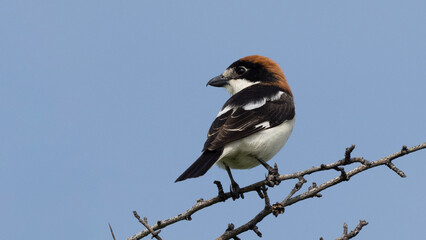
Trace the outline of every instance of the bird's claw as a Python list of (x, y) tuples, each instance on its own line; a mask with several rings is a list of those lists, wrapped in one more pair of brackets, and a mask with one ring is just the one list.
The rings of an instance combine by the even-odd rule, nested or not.
[(268, 168), (268, 175), (266, 177), (266, 184), (270, 187), (272, 187), (276, 185), (279, 185), (281, 181), (279, 178), (280, 174), (278, 172), (278, 168), (276, 162), (274, 165), (274, 168)]
[(235, 200), (241, 197), (243, 200), (244, 198), (244, 197), (243, 193), (240, 193), (240, 189), (239, 185), (235, 182), (233, 182), (232, 184), (231, 182), (230, 190), (231, 196), (233, 200)]

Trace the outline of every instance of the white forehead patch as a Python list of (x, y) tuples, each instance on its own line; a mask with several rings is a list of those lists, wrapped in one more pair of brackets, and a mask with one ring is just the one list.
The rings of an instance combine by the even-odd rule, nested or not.
[(234, 69), (232, 68), (228, 69), (226, 69), (222, 75), (225, 77), (230, 78), (234, 75)]

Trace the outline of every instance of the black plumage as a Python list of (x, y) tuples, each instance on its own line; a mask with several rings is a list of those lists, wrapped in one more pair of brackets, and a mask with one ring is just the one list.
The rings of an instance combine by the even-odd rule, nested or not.
[[(220, 157), (226, 144), (243, 138), (265, 129), (274, 127), (279, 125), (285, 121), (293, 119), (295, 115), (295, 108), (292, 96), (284, 90), (276, 86), (272, 85), (255, 84), (242, 90), (231, 97), (223, 106), (222, 110), (229, 108), (229, 110), (223, 113), (216, 118), (209, 129), (208, 136), (203, 149), (203, 154), (175, 181), (179, 181), (200, 176), (204, 174)], [(243, 108), (248, 104), (261, 102), (265, 100), (264, 104), (254, 109), (246, 110)], [(275, 99), (278, 95), (281, 90), (282, 93), (279, 98)], [(268, 121), (269, 126), (261, 125)]]
[(293, 119), (295, 115), (295, 107), (292, 97), (288, 93), (284, 92), (279, 99), (273, 100), (267, 100), (263, 106), (250, 110), (244, 110), (244, 106), (250, 103), (262, 101), (264, 98), (269, 99), (278, 94), (281, 89), (272, 85), (264, 85), (256, 84), (241, 91), (231, 97), (223, 106), (222, 110), (229, 106), (234, 107), (222, 115), (217, 117), (211, 126), (208, 134), (208, 138), (205, 143), (203, 151), (207, 150), (213, 150), (218, 149), (231, 142), (241, 139), (266, 128), (258, 125), (264, 122), (269, 122), (269, 129), (276, 126), (287, 120)]
[(215, 150), (212, 151), (208, 150), (204, 151), (202, 155), (183, 173), (174, 181), (176, 182), (184, 180), (188, 178), (193, 178), (198, 177), (204, 175), (217, 160), (223, 152), (223, 148)]

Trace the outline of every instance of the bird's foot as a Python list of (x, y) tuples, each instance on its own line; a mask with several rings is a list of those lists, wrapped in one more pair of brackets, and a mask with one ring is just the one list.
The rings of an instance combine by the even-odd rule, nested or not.
[(225, 201), (226, 199), (225, 193), (224, 193), (222, 185), (220, 181), (216, 180), (215, 179), (214, 184), (216, 184), (218, 189), (218, 197), (219, 197), (221, 201)]
[(276, 185), (279, 185), (281, 181), (279, 178), (280, 174), (278, 172), (278, 168), (276, 163), (275, 163), (273, 168), (268, 165), (268, 175), (266, 177), (266, 184), (270, 187), (272, 187)]
[(243, 200), (244, 198), (244, 196), (242, 192), (240, 192), (240, 188), (238, 184), (235, 181), (231, 183), (230, 190), (231, 196), (233, 200), (235, 200), (241, 197)]

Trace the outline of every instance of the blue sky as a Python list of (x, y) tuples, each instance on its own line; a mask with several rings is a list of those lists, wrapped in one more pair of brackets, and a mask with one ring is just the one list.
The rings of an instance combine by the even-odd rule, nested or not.
[[(357, 145), (353, 155), (373, 160), (397, 151), (404, 145), (413, 146), (425, 141), (426, 125), (425, 97), (426, 81), (426, 3), (422, 1), (185, 1), (37, 1), (6, 0), (0, 3), (0, 160), (0, 234), (3, 239), (111, 239), (107, 223), (111, 223), (118, 239), (124, 239), (144, 229), (132, 216), (133, 209), (152, 222), (174, 216), (192, 206), (198, 198), (212, 198), (217, 192), (213, 180), (221, 180), (227, 190), (229, 181), (225, 171), (214, 167), (203, 177), (178, 183), (173, 182), (199, 155), (211, 122), (229, 95), (225, 90), (204, 86), (210, 78), (219, 74), (232, 62), (247, 55), (258, 54), (270, 57), (281, 65), (295, 96), (297, 119), (294, 131), (285, 147), (270, 163), (277, 162), (281, 173), (290, 173), (342, 158), (345, 148), (353, 144)], [(332, 239), (341, 235), (344, 221), (352, 228), (363, 218), (370, 223), (356, 239), (417, 239), (426, 222), (426, 191), (423, 185), (426, 155), (425, 151), (408, 155), (394, 163), (409, 176), (404, 180), (385, 167), (371, 170), (325, 192), (321, 199), (311, 199), (290, 207), (279, 218), (269, 217), (258, 225), (264, 239), (286, 238), (291, 239)], [(254, 192), (239, 201), (219, 204), (194, 215), (192, 222), (180, 222), (161, 231), (162, 239), (212, 239), (221, 235), (230, 222), (239, 225), (251, 219), (264, 205)], [(240, 186), (263, 179), (266, 170), (260, 167), (233, 173)], [(287, 182), (269, 191), (273, 202), (282, 200), (295, 182)], [(307, 177), (307, 181), (320, 183), (338, 174), (331, 172)], [(253, 232), (241, 234), (241, 239), (257, 239)]]

